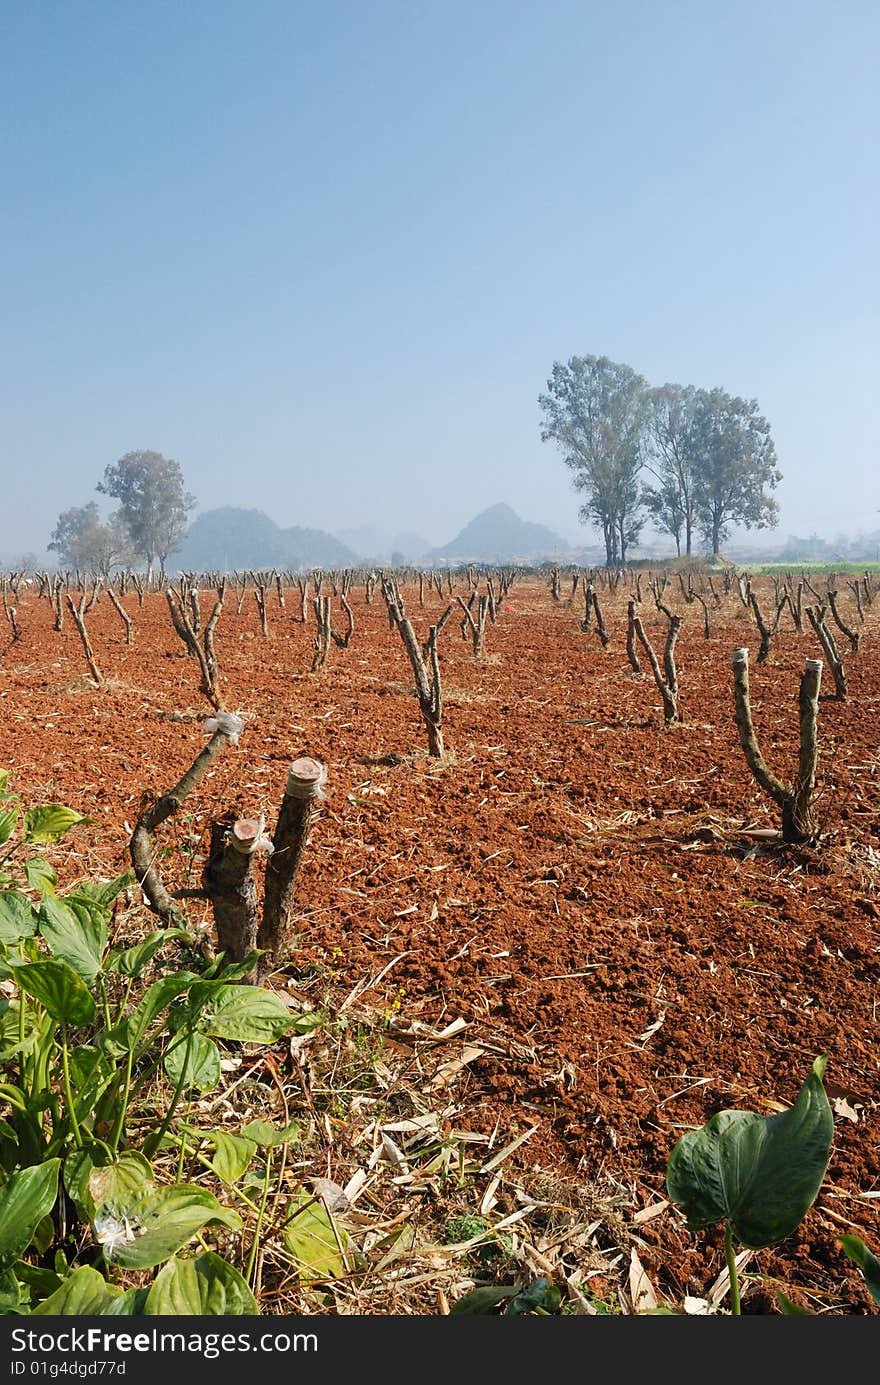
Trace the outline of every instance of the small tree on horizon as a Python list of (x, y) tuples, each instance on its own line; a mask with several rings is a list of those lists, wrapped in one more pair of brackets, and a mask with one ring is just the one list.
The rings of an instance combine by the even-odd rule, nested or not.
[(731, 522), (743, 525), (746, 529), (775, 527), (778, 522), (779, 504), (769, 493), (782, 478), (768, 422), (758, 411), (757, 400), (730, 396), (723, 389), (716, 388), (699, 392), (693, 419), (693, 445), (696, 458), (695, 511), (699, 530), (714, 556), (718, 554)]
[(695, 454), (694, 419), (700, 392), (694, 387), (667, 383), (651, 390), (646, 469), (656, 483), (643, 489), (643, 499), (658, 530), (670, 534), (674, 539), (678, 556), (682, 555), (682, 541), (686, 556), (690, 557), (696, 523), (697, 472), (698, 459)]
[(565, 465), (574, 472), (574, 487), (588, 496), (579, 514), (583, 522), (593, 521), (603, 530), (608, 568), (625, 563), (629, 546), (636, 544), (644, 521), (639, 476), (643, 464), (648, 408), (648, 388), (646, 380), (629, 366), (591, 355), (571, 358), (566, 365), (556, 362), (546, 388), (537, 401), (543, 410), (542, 441), (554, 440), (559, 445)]
[(181, 546), (186, 531), (188, 513), (196, 504), (196, 498), (185, 491), (181, 469), (177, 462), (153, 451), (134, 451), (126, 454), (116, 463), (106, 466), (103, 480), (95, 489), (120, 501), (118, 516), (128, 533), (133, 551), (144, 557), (150, 574), (157, 558), (163, 577), (167, 558)]
[(115, 567), (125, 564), (131, 555), (127, 530), (116, 515), (102, 522), (96, 501), (81, 507), (72, 507), (62, 512), (52, 533), (47, 549), (58, 553), (60, 561), (80, 570), (99, 572), (106, 578)]

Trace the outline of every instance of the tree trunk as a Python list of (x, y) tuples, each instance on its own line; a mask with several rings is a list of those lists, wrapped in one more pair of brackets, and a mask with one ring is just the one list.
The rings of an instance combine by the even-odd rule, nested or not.
[(665, 725), (669, 725), (678, 719), (677, 697), (678, 693), (677, 674), (674, 661), (674, 648), (683, 622), (680, 616), (668, 613), (670, 624), (664, 656), (665, 674), (661, 670), (656, 654), (645, 633), (639, 616), (633, 610), (632, 623), (634, 632), (641, 643), (648, 658), (656, 685), (661, 695)]
[(823, 661), (807, 659), (799, 690), (800, 736), (799, 770), (794, 785), (788, 785), (775, 776), (765, 762), (758, 746), (751, 715), (748, 668), (749, 650), (742, 648), (734, 651), (733, 659), (736, 717), (740, 740), (748, 765), (758, 783), (782, 810), (782, 840), (791, 843), (809, 842), (816, 834), (816, 826), (811, 801), (814, 790), (818, 747), (817, 724), (819, 691)]
[(815, 610), (811, 607), (805, 608), (808, 618), (822, 646), (829, 663), (835, 683), (835, 696), (838, 701), (845, 701), (847, 692), (847, 674), (841, 660), (836, 642), (825, 621), (825, 608), (821, 605)]
[(291, 764), (273, 840), (274, 849), (266, 865), (263, 914), (258, 931), (257, 946), (265, 951), (258, 965), (261, 975), (289, 960), (293, 944), (293, 925), (294, 889), (307, 841), (309, 828), (316, 810), (324, 796), (323, 787), (326, 781), (326, 767), (310, 757), (302, 757)]
[(68, 592), (66, 597), (67, 603), (75, 622), (86, 657), (92, 679), (97, 687), (103, 686), (104, 681), (102, 673), (97, 665), (86, 628), (84, 619), (86, 596), (82, 594), (78, 607), (73, 601)]
[(641, 667), (636, 648), (636, 638), (635, 621), (636, 613), (634, 600), (629, 600), (628, 605), (628, 623), (626, 643), (627, 655), (631, 666), (636, 673), (641, 673)]
[(232, 811), (212, 823), (209, 856), (202, 877), (203, 886), (211, 901), (219, 947), (234, 962), (242, 962), (256, 947), (258, 895), (252, 869), (254, 853), (264, 844), (261, 821), (250, 819), (237, 819)]
[(139, 884), (151, 910), (169, 924), (176, 922), (176, 911), (172, 896), (166, 890), (155, 863), (157, 855), (151, 835), (164, 820), (177, 812), (184, 800), (204, 775), (220, 751), (227, 743), (236, 745), (244, 725), (238, 716), (220, 711), (207, 725), (214, 728), (212, 737), (173, 789), (158, 799), (152, 808), (145, 809), (137, 822), (129, 843), (130, 858)]

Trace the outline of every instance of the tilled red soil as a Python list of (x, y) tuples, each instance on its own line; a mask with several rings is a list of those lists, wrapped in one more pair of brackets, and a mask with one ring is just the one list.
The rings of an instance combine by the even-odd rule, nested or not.
[[(753, 718), (762, 752), (777, 776), (792, 778), (799, 750), (797, 692), (804, 659), (822, 654), (806, 620), (803, 634), (784, 616), (768, 662), (758, 666), (756, 625), (733, 589), (712, 616), (711, 637), (705, 640), (700, 607), (666, 596), (686, 620), (677, 647), (682, 723), (665, 728), (653, 676), (631, 670), (625, 651), (627, 589), (600, 595), (611, 644), (580, 628), (582, 603), (553, 602), (547, 581), (522, 577), (510, 590), (476, 662), (454, 615), (440, 637), (446, 757), (430, 760), (408, 658), (377, 593), (368, 605), (362, 585), (352, 591), (355, 629), (348, 649), (332, 648), (326, 670), (310, 675), (314, 624), (301, 624), (299, 592), (271, 593), (267, 639), (251, 592), (240, 613), (231, 587), (215, 635), (225, 705), (245, 719), (245, 730), (161, 834), (174, 884), (197, 884), (210, 820), (232, 806), (273, 823), (290, 761), (305, 753), (328, 765), (327, 798), (298, 878), (301, 950), (294, 963), (334, 959), (352, 985), (392, 964), (372, 992), (374, 1002), (435, 1023), (463, 1016), (476, 1043), (501, 1037), (467, 1072), (468, 1104), (512, 1132), (539, 1125), (526, 1149), (539, 1167), (587, 1180), (609, 1170), (648, 1206), (665, 1197), (665, 1163), (678, 1136), (725, 1107), (768, 1113), (792, 1102), (816, 1055), (829, 1054), (826, 1086), (836, 1111), (834, 1149), (820, 1196), (795, 1236), (754, 1263), (817, 1311), (864, 1314), (875, 1311), (859, 1275), (833, 1239), (853, 1230), (880, 1254), (877, 983), (880, 976), (880, 595), (860, 622), (845, 588), (841, 607), (862, 638), (857, 654), (839, 637), (850, 685), (841, 702), (826, 667), (820, 711), (819, 807), (824, 838), (814, 849), (785, 848), (760, 831), (779, 827), (779, 812), (757, 787), (739, 745), (733, 711), (732, 649), (750, 647)], [(128, 839), (144, 802), (174, 785), (205, 742), (198, 669), (175, 634), (163, 594), (123, 598), (135, 626), (132, 646), (106, 594), (86, 618), (104, 686), (93, 686), (71, 614), (56, 633), (49, 601), (30, 592), (16, 604), (20, 636), (0, 650), (0, 761), (26, 803), (62, 801), (97, 820), (72, 835), (57, 864), (67, 876), (117, 873), (128, 866)], [(702, 1295), (723, 1264), (720, 1233), (690, 1235), (676, 1211), (641, 1224), (642, 1262), (667, 1296)], [(405, 604), (421, 638), (449, 600), (408, 586)], [(661, 656), (667, 622), (646, 600), (642, 619)], [(187, 905), (193, 923), (207, 919), (207, 904)]]

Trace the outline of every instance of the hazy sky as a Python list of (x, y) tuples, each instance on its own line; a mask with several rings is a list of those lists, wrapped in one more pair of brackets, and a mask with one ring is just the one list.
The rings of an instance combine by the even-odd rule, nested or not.
[(756, 399), (771, 424), (783, 476), (779, 537), (880, 527), (878, 274), (880, 5), (874, 0), (694, 0), (538, 0), (332, 1), (126, 0), (8, 0), (0, 5), (1, 553), (43, 549), (61, 510), (93, 500), (105, 467), (132, 449), (153, 449), (177, 460), (201, 511), (230, 503), (265, 510), (283, 526), (412, 528), (441, 544), (483, 507), (504, 500), (525, 517), (581, 537), (569, 474), (553, 444), (541, 443), (538, 399), (555, 360), (593, 353), (631, 364), (651, 381), (716, 386)]

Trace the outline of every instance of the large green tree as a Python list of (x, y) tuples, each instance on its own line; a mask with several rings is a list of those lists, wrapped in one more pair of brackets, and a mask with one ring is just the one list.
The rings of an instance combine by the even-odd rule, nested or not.
[(698, 458), (695, 446), (695, 417), (701, 393), (692, 386), (665, 384), (650, 391), (647, 458), (644, 467), (653, 479), (643, 490), (644, 501), (658, 530), (673, 535), (678, 553), (681, 557), (683, 543), (686, 556), (690, 556), (696, 527)]
[(649, 406), (647, 381), (627, 365), (613, 362), (606, 356), (571, 357), (567, 364), (555, 363), (546, 390), (537, 400), (543, 412), (541, 435), (543, 441), (554, 440), (561, 450), (564, 463), (574, 472), (573, 485), (587, 497), (579, 513), (583, 522), (594, 522), (603, 532), (608, 567), (625, 563), (628, 548), (637, 542), (643, 521), (639, 475), (642, 468)]
[(61, 561), (81, 570), (99, 572), (106, 577), (115, 567), (127, 562), (130, 555), (128, 533), (115, 515), (107, 522), (102, 521), (96, 502), (89, 502), (86, 506), (70, 508), (61, 513), (47, 546), (48, 550), (57, 552)]
[(158, 559), (163, 576), (167, 558), (181, 546), (186, 530), (188, 513), (196, 504), (196, 499), (185, 491), (181, 469), (177, 462), (153, 451), (134, 451), (126, 454), (115, 463), (106, 467), (103, 480), (96, 488), (100, 492), (114, 497), (120, 501), (119, 516), (129, 535), (133, 550), (145, 559), (148, 571), (152, 572), (153, 565)]
[(757, 401), (731, 396), (721, 388), (699, 392), (693, 419), (693, 445), (695, 456), (695, 514), (700, 531), (712, 553), (717, 554), (732, 522), (748, 529), (774, 527), (778, 522), (779, 504), (769, 493), (782, 478), (768, 421), (759, 413)]

